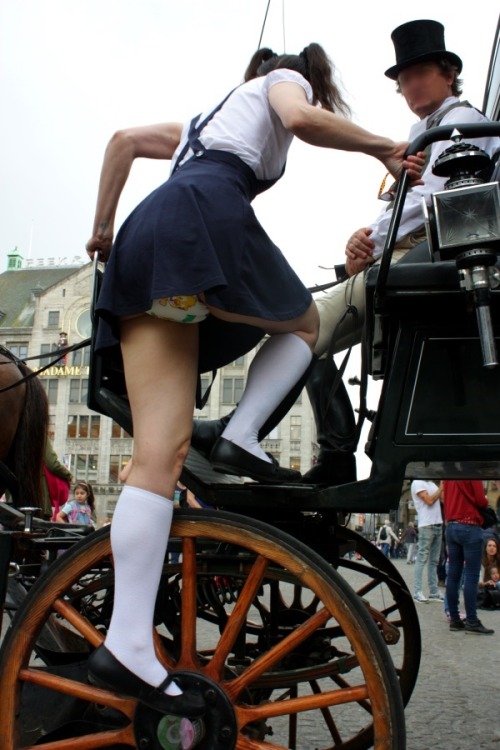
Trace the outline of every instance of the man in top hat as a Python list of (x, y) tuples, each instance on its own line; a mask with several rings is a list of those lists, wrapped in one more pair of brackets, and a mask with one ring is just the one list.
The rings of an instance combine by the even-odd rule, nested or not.
[[(339, 376), (332, 358), (326, 358), (332, 336), (335, 331), (334, 354), (360, 343), (365, 315), (364, 284), (364, 269), (379, 259), (383, 249), (391, 218), (390, 202), (386, 202), (381, 214), (370, 224), (354, 232), (346, 243), (346, 270), (349, 278), (316, 300), (320, 318), (320, 331), (315, 353), (317, 358), (306, 385), (315, 418), (320, 452), (317, 462), (303, 477), (305, 483), (332, 485), (355, 481), (356, 475), (354, 452), (356, 448), (355, 421), (349, 396)], [(397, 83), (397, 89), (419, 120), (411, 129), (408, 140), (412, 141), (427, 129), (440, 125), (486, 121), (484, 115), (469, 104), (460, 100), (462, 62), (458, 55), (446, 49), (443, 24), (432, 20), (414, 20), (399, 26), (391, 34), (396, 54), (396, 64), (386, 70), (385, 75)], [(415, 186), (408, 191), (391, 262), (397, 262), (411, 249), (425, 240), (425, 234), (421, 200), (423, 195), (429, 205), (432, 193), (443, 189), (446, 178), (432, 175), (432, 167), (438, 155), (453, 144), (449, 141), (435, 143), (427, 149), (427, 164), (422, 177), (424, 185)], [(216, 422), (200, 421), (194, 426), (192, 444), (206, 451), (230, 416)], [(492, 156), (500, 147), (500, 138), (476, 138), (473, 142)], [(276, 418), (274, 425), (281, 419), (296, 398), (296, 394)], [(335, 380), (337, 385), (333, 397), (330, 391)], [(391, 201), (391, 193), (379, 196)]]
[[(336, 377), (335, 368), (324, 359), (335, 331), (334, 354), (360, 342), (365, 316), (364, 269), (378, 260), (383, 250), (392, 214), (390, 201), (386, 203), (379, 216), (370, 224), (355, 231), (346, 243), (346, 270), (350, 278), (316, 301), (320, 317), (320, 332), (315, 351), (318, 360), (306, 386), (315, 413), (320, 454), (317, 462), (303, 478), (304, 482), (330, 484), (352, 480), (353, 453), (356, 447), (354, 440), (353, 417), (349, 420), (350, 399), (342, 384), (325, 415), (322, 394), (330, 389), (322, 378), (324, 367), (330, 369), (330, 378)], [(397, 89), (419, 121), (413, 125), (408, 138), (410, 142), (427, 129), (452, 123), (472, 123), (486, 121), (484, 115), (469, 104), (460, 100), (462, 62), (458, 55), (446, 49), (443, 24), (432, 20), (415, 20), (401, 25), (392, 32), (397, 63), (385, 71), (385, 75), (396, 82)], [(427, 163), (422, 176), (423, 183), (408, 190), (391, 262), (397, 262), (412, 248), (426, 239), (422, 208), (422, 195), (430, 205), (432, 193), (443, 189), (446, 178), (432, 175), (432, 167), (439, 154), (453, 144), (449, 141), (432, 144), (427, 150)], [(473, 142), (492, 156), (500, 147), (500, 138), (477, 138)], [(391, 200), (391, 194), (379, 196)]]

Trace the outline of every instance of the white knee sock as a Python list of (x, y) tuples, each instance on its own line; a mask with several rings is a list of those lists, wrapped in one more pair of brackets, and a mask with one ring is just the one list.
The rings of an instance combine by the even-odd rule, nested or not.
[(249, 369), (246, 387), (242, 398), (222, 436), (261, 459), (271, 461), (258, 443), (258, 432), (268, 418), (304, 372), (310, 363), (312, 356), (312, 352), (304, 340), (292, 333), (272, 335), (262, 347), (253, 360)]
[[(120, 495), (111, 525), (111, 539), (115, 576), (115, 588), (113, 612), (105, 643), (110, 652), (131, 671), (149, 684), (155, 687), (165, 679), (167, 672), (157, 659), (154, 651), (153, 632), (154, 609), (170, 531), (173, 509), (172, 501), (145, 490), (125, 485)], [(183, 692), (172, 682), (166, 690), (168, 694), (175, 695)]]

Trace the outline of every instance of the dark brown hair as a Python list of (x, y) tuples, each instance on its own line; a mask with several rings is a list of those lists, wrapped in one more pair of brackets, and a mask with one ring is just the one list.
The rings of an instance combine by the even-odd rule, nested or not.
[[(488, 537), (484, 543), (482, 556), (482, 560), (481, 564), (485, 569), (488, 567), (493, 565), (500, 568), (500, 545), (497, 539), (493, 537)], [(491, 541), (495, 542), (496, 548), (496, 552), (494, 556), (494, 560), (490, 561), (486, 550), (487, 544)]]
[(272, 58), (276, 58), (277, 54), (273, 52), (270, 48), (261, 48), (254, 53), (248, 65), (244, 75), (244, 81), (247, 82), (259, 76), (257, 72), (262, 63)]
[(82, 488), (87, 494), (87, 501), (89, 505), (92, 512), (95, 512), (95, 500), (92, 488), (90, 484), (85, 481), (80, 480), (75, 483), (74, 490), (78, 487)]
[(335, 67), (322, 47), (316, 43), (311, 43), (298, 55), (289, 54), (277, 55), (267, 47), (255, 52), (245, 74), (245, 81), (267, 74), (273, 70), (285, 68), (293, 70), (301, 74), (311, 85), (313, 92), (313, 104), (319, 104), (325, 109), (331, 112), (341, 113), (345, 116), (350, 116), (350, 109), (340, 92), (339, 88), (334, 80)]

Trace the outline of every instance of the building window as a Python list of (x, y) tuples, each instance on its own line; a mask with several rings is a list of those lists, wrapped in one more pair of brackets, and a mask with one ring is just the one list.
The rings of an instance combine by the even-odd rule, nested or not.
[(300, 454), (301, 446), (301, 445), (300, 441), (291, 441), (290, 446), (290, 452), (293, 454)]
[(28, 343), (12, 342), (7, 342), (6, 346), (12, 353), (15, 356), (22, 360), (24, 360), (28, 355)]
[(76, 351), (72, 352), (71, 364), (74, 366), (89, 366), (90, 362), (90, 347), (84, 347)]
[(290, 468), (297, 471), (300, 471), (301, 465), (301, 457), (299, 456), (290, 456)]
[(114, 438), (131, 438), (131, 435), (122, 428), (117, 422), (113, 421), (112, 424), (112, 430), (111, 437)]
[(100, 416), (78, 415), (71, 415), (68, 417), (67, 438), (85, 438), (98, 439), (100, 434)]
[(301, 416), (290, 416), (290, 441), (299, 440), (300, 442), (301, 436)]
[(110, 455), (109, 476), (109, 483), (119, 483), (119, 475), (121, 471), (126, 465), (129, 461), (131, 457), (129, 454), (122, 454), (118, 455)]
[(55, 415), (49, 414), (48, 421), (47, 435), (51, 441), (54, 441), (55, 437)]
[(87, 401), (88, 385), (88, 379), (70, 379), (70, 388), (69, 403), (85, 403), (85, 405)]
[(98, 456), (95, 454), (71, 454), (71, 469), (74, 476), (75, 480), (86, 480), (92, 483), (97, 480), (98, 460)]
[(59, 325), (60, 316), (60, 312), (58, 311), (49, 311), (48, 314), (48, 326), (51, 327), (58, 327)]
[[(206, 376), (201, 376), (200, 378), (201, 392), (201, 398), (203, 399), (210, 385), (211, 379), (210, 377)], [(210, 399), (210, 395), (207, 400), (207, 404), (208, 403)]]
[[(40, 348), (40, 355), (44, 355), (48, 354), (57, 350), (57, 344), (42, 344)], [(41, 366), (48, 364), (51, 359), (47, 357), (43, 357), (43, 358), (38, 361)]]
[(237, 404), (243, 395), (244, 387), (244, 378), (240, 377), (235, 378), (223, 378), (222, 389), (222, 404)]
[(242, 356), (240, 357), (239, 357), (232, 362), (230, 366), (237, 367), (244, 367), (245, 363), (245, 358), (246, 357)]
[(58, 386), (59, 382), (58, 379), (45, 379), (41, 378), (40, 381), (45, 389), (48, 399), (48, 403), (51, 405), (57, 404), (58, 390)]

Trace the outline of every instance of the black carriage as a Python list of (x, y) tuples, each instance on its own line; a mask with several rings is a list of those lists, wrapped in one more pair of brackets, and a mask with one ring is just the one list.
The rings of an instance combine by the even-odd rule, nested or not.
[[(403, 176), (382, 264), (366, 273), (367, 329), (364, 343), (368, 375), (383, 380), (382, 394), (366, 449), (373, 465), (369, 479), (330, 488), (302, 485), (268, 486), (214, 473), (205, 458), (192, 449), (181, 477), (187, 486), (213, 509), (176, 511), (155, 612), (156, 644), (162, 661), (204, 692), (209, 708), (196, 742), (200, 750), (302, 748), (311, 743), (318, 748), (404, 750), (405, 744), (404, 708), (416, 683), (420, 657), (420, 634), (412, 597), (397, 570), (371, 543), (344, 525), (349, 512), (387, 512), (398, 507), (403, 478), (500, 477), (500, 423), (496, 395), (500, 387), (500, 369), (494, 362), (500, 327), (500, 289), (496, 289), (500, 222), (499, 185), (490, 179), (491, 195), (479, 205), (494, 207), (479, 218), (490, 234), (434, 252), (424, 247), (390, 268), (393, 239), (407, 185)], [(72, 546), (37, 523), (32, 531), (18, 530), (16, 517), (1, 538), (19, 542), (57, 557), (24, 598), (3, 643), (0, 660), (0, 735), (4, 750), (119, 748), (175, 750), (182, 745), (169, 721), (130, 699), (89, 685), (86, 674), (86, 657), (103, 641), (113, 602), (113, 568), (107, 527)], [(94, 355), (91, 406), (133, 432), (122, 371)], [(457, 126), (467, 139), (500, 132), (500, 124)], [(448, 127), (426, 132), (425, 141), (451, 136)], [(428, 218), (430, 238), (439, 231), (439, 213)], [(61, 557), (53, 551), (71, 546)]]

